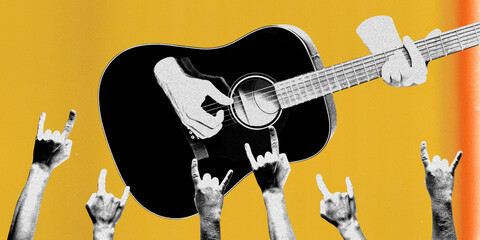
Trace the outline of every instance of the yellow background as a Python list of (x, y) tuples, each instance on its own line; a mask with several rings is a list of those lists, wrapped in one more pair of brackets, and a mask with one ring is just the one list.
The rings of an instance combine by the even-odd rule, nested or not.
[[(38, 118), (42, 111), (47, 113), (45, 129), (62, 129), (70, 109), (77, 109), (78, 117), (70, 137), (74, 142), (70, 159), (54, 170), (45, 192), (36, 233), (36, 239), (87, 239), (92, 237), (92, 225), (84, 206), (97, 187), (98, 174), (102, 168), (108, 169), (107, 190), (120, 198), (124, 185), (116, 169), (103, 133), (98, 110), (98, 86), (103, 70), (113, 57), (126, 48), (145, 43), (166, 43), (202, 47), (212, 47), (226, 44), (259, 27), (274, 24), (291, 24), (303, 29), (312, 39), (324, 63), (328, 66), (369, 54), (354, 30), (364, 19), (377, 15), (388, 15), (393, 18), (401, 36), (410, 35), (414, 40), (422, 38), (436, 27), (445, 31), (458, 27), (456, 1), (420, 1), (414, 0), (392, 1), (193, 1), (117, 1), (0, 1), (0, 134), (0, 182), (0, 236), (7, 236), (15, 205), (28, 175)], [(321, 172), (331, 192), (346, 192), (345, 177), (351, 177), (355, 191), (359, 223), (368, 239), (429, 239), (431, 232), (430, 200), (424, 184), (424, 171), (419, 155), (420, 141), (426, 140), (432, 158), (435, 153), (451, 161), (459, 147), (457, 132), (459, 123), (456, 69), (460, 53), (430, 63), (427, 84), (403, 89), (389, 87), (380, 80), (334, 94), (338, 118), (338, 127), (328, 146), (316, 158), (293, 165), (285, 189), (288, 213), (298, 239), (340, 239), (337, 230), (319, 216), (319, 203), (322, 197), (316, 186), (315, 175)], [(227, 239), (268, 239), (266, 214), (260, 191), (253, 176), (249, 176), (226, 196), (222, 214), (222, 238)], [(115, 239), (199, 239), (199, 216), (181, 220), (170, 220), (156, 216), (143, 209), (131, 196), (116, 228)], [(457, 174), (454, 196), (454, 213), (457, 233), (461, 232), (459, 187), (462, 183), (462, 176)], [(143, 126), (126, 126), (125, 131), (149, 131)], [(158, 183), (152, 183), (151, 191), (163, 191)], [(175, 159), (158, 159), (158, 161), (175, 161)]]

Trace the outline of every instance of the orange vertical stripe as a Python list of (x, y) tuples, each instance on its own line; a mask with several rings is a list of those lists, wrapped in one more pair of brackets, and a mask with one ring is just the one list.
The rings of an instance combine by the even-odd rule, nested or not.
[[(459, 76), (458, 80), (459, 84), (460, 110), (461, 124), (460, 128), (461, 144), (464, 154), (461, 163), (462, 166), (459, 173), (461, 193), (461, 202), (459, 203), (461, 211), (461, 225), (456, 227), (460, 227), (459, 236), (460, 239), (478, 239), (480, 226), (477, 219), (478, 207), (478, 185), (477, 176), (479, 171), (477, 162), (478, 160), (478, 138), (479, 112), (476, 106), (479, 101), (478, 96), (478, 81), (477, 77), (478, 73), (476, 69), (480, 67), (478, 63), (478, 49), (467, 51), (461, 54), (459, 64)], [(478, 21), (478, 0), (465, 0), (459, 2), (461, 12), (459, 15), (459, 25), (466, 25)]]

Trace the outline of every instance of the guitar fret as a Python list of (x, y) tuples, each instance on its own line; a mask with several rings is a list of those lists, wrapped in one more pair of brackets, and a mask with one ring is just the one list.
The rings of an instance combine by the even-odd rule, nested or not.
[(442, 37), (442, 35), (439, 35), (441, 45), (443, 50), (445, 54), (445, 56), (448, 55), (445, 49)]
[(321, 82), (320, 75), (319, 76), (318, 72), (319, 71), (315, 72), (316, 77), (316, 81), (313, 83), (318, 85), (318, 88), (317, 88), (319, 92), (318, 96), (322, 96), (323, 95), (323, 91), (321, 86)]
[(318, 98), (318, 96), (316, 92), (315, 87), (312, 80), (313, 79), (312, 75), (309, 75), (310, 78), (309, 79), (312, 89), (313, 92), (315, 97), (313, 98)]
[(461, 50), (465, 50), (464, 49), (458, 35), (458, 31), (457, 30), (453, 31), (455, 32), (457, 38), (457, 42), (458, 41), (461, 48)]
[(305, 87), (305, 89), (308, 101), (314, 99), (315, 97), (313, 93), (312, 95), (312, 87), (310, 79), (307, 77), (310, 75), (306, 74), (302, 76), (302, 81)]
[(297, 80), (300, 91), (301, 96), (302, 94), (302, 102), (308, 101), (309, 100), (308, 91), (307, 93), (307, 88), (303, 80), (303, 77), (298, 75)]
[(300, 103), (304, 102), (304, 97), (302, 93), (302, 91), (300, 87), (300, 85), (298, 81), (298, 77), (294, 78), (295, 80), (295, 85), (297, 89), (297, 95), (300, 100)]
[(374, 55), (370, 55), (367, 59), (368, 59), (367, 63), (367, 68), (371, 76), (374, 76), (370, 79), (372, 80), (376, 78), (381, 77), (377, 74), (379, 73), (377, 67), (375, 60), (375, 59)]
[(282, 92), (281, 91), (281, 85), (282, 84), (278, 83), (274, 85), (273, 86), (275, 90), (276, 95), (277, 93), (277, 98), (281, 106), (283, 106), (286, 104), (282, 103), (283, 101), (283, 99), (281, 97)]
[[(362, 83), (366, 82), (368, 80), (368, 76), (362, 61), (358, 61), (358, 59), (354, 64), (356, 71), (357, 73), (358, 71), (358, 76), (359, 84)], [(365, 79), (367, 80), (364, 80)]]
[(467, 49), (474, 46), (478, 45), (477, 42), (475, 32), (474, 30), (467, 29), (469, 30), (463, 32), (463, 33), (460, 32), (459, 36), (464, 40), (464, 44), (463, 45), (465, 49)]
[(478, 41), (480, 44), (480, 39), (478, 34), (476, 26), (474, 26), (475, 35), (477, 39), (477, 43)]
[(361, 62), (364, 70), (366, 74), (367, 80), (368, 82), (369, 80), (369, 75), (365, 67), (365, 65), (363, 59), (361, 59)]
[[(324, 91), (325, 95), (331, 92), (329, 90), (331, 89), (327, 88), (330, 86), (323, 87), (326, 86), (322, 84), (322, 86), (324, 90), (323, 93)], [(324, 75), (325, 79), (325, 80), (327, 83), (328, 85), (328, 78), (326, 73), (326, 69), (323, 69), (322, 71)]]
[(291, 103), (292, 101), (293, 105), (296, 105), (296, 101), (295, 94), (293, 90), (293, 87), (290, 85), (291, 86), (287, 86), (287, 91), (289, 87), (291, 93), (293, 94), (291, 95), (290, 95), (292, 99), (291, 98)]
[(338, 65), (341, 65), (343, 74), (345, 77), (346, 83), (348, 86), (349, 89), (351, 87), (348, 77), (345, 72), (344, 63)]
[(336, 73), (339, 84), (340, 91), (342, 89), (348, 88), (347, 87), (346, 81), (347, 81), (345, 77), (342, 73), (342, 69), (340, 67), (340, 70), (338, 65), (334, 65), (336, 66), (333, 66), (335, 73)]
[(282, 89), (284, 95), (286, 96), (284, 97), (282, 97), (286, 103), (287, 106), (291, 106), (294, 104), (292, 103), (291, 102), (290, 97), (288, 91), (288, 89), (286, 88), (284, 83), (282, 83), (283, 87), (282, 86), (283, 91)]
[[(442, 52), (441, 45), (439, 45), (435, 39), (436, 38), (431, 38), (433, 39), (428, 39), (426, 40), (428, 45), (430, 45), (430, 51), (433, 57), (433, 59), (439, 58), (444, 56)], [(434, 41), (433, 43), (430, 41)]]
[(455, 41), (456, 40), (450, 40), (456, 36), (452, 36), (449, 34), (445, 35), (444, 34), (445, 44), (448, 54), (450, 54), (456, 52), (457, 52), (456, 48), (454, 44), (451, 43)]
[(289, 107), (290, 102), (288, 97), (288, 93), (284, 90), (286, 90), (284, 86), (285, 85), (284, 82), (279, 82), (278, 85), (279, 83), (278, 87), (279, 87), (277, 91), (280, 93), (280, 98), (282, 101), (284, 106), (283, 108)]
[(426, 47), (429, 59), (430, 62), (432, 59), (429, 49), (428, 45), (427, 45), (426, 41), (422, 41), (424, 42), (424, 46)]
[[(327, 77), (327, 81), (330, 91), (330, 93), (333, 93), (334, 91), (334, 87), (331, 86), (334, 85), (331, 80), (329, 76), (329, 71), (328, 73), (329, 68), (326, 68), (325, 71)], [(334, 75), (332, 74), (333, 79), (334, 79)], [(333, 81), (334, 83), (334, 80)]]
[(301, 77), (297, 77), (296, 79), (297, 79), (296, 81), (299, 89), (299, 93), (303, 103), (304, 102), (307, 100), (308, 100), (306, 95), (306, 91), (301, 91), (306, 89), (305, 88), (305, 87), (302, 81), (301, 82)]
[(372, 57), (374, 58), (372, 58), (374, 62), (375, 69), (379, 78), (381, 75), (378, 69), (378, 67), (376, 63), (375, 56)]
[(340, 90), (341, 88), (337, 77), (336, 72), (334, 68), (335, 67), (332, 67), (333, 73), (334, 85), (335, 87), (335, 83), (337, 84), (338, 88), (336, 88), (332, 89), (332, 92), (335, 92)]
[(295, 89), (295, 84), (294, 84), (295, 82), (293, 78), (291, 81), (292, 85), (291, 83), (290, 87), (293, 94), (292, 95), (295, 102), (296, 105), (298, 101), (299, 103), (296, 87)]
[(355, 78), (354, 79), (356, 80), (356, 84), (354, 85), (358, 85), (359, 83), (356, 72), (355, 73), (355, 69), (353, 63), (354, 62), (350, 62), (350, 64), (352, 67)]

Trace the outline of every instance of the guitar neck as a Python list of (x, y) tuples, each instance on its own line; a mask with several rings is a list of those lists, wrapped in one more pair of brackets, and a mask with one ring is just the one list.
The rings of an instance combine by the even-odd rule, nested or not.
[[(373, 54), (328, 67), (320, 70), (305, 74), (279, 82), (274, 85), (280, 105), (283, 109), (297, 105), (323, 96), (328, 94), (352, 87), (381, 77), (382, 67), (388, 59), (396, 50), (400, 50), (410, 64), (411, 60), (405, 46), (399, 48), (377, 54)], [(480, 41), (480, 22), (472, 24), (443, 33), (438, 36), (415, 41), (415, 44), (426, 62), (446, 56), (475, 46), (479, 45)]]

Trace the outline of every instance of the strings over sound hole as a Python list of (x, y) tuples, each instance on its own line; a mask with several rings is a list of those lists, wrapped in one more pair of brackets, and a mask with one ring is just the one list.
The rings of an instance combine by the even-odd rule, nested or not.
[(251, 75), (242, 78), (235, 84), (232, 93), (231, 91), (231, 96), (234, 100), (234, 104), (232, 106), (232, 110), (235, 120), (247, 128), (258, 130), (263, 129), (274, 123), (279, 117), (281, 113), (281, 110), (273, 84), (275, 83), (265, 76), (259, 75)]

